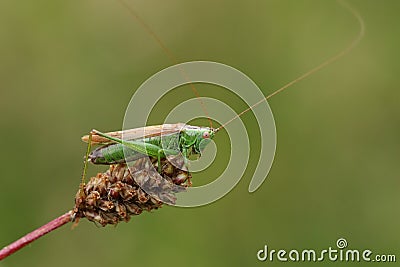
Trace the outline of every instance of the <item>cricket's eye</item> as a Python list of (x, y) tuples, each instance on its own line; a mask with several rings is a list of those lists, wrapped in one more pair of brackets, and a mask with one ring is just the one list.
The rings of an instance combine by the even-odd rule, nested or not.
[(206, 139), (210, 138), (210, 133), (208, 132), (204, 132), (203, 134), (203, 138)]

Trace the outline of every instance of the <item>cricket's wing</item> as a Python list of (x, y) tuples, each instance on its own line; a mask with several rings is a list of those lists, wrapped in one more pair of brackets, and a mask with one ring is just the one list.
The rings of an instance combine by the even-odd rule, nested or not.
[[(163, 135), (176, 133), (180, 132), (185, 125), (184, 123), (177, 123), (175, 124), (168, 124), (149, 126), (132, 129), (121, 131), (110, 132), (106, 133), (108, 135), (112, 137), (127, 140), (132, 140), (145, 138)], [(92, 145), (101, 144), (108, 144), (113, 142), (106, 138), (93, 133), (92, 138)], [(89, 140), (89, 135), (82, 136), (82, 141), (87, 143)]]

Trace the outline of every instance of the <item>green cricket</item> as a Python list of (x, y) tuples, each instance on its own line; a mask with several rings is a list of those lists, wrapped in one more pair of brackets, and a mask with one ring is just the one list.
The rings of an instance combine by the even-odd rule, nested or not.
[[(83, 141), (88, 143), (88, 152), (93, 144), (97, 144), (101, 146), (92, 151), (87, 155), (86, 160), (94, 164), (101, 164), (105, 165), (120, 164), (133, 161), (148, 156), (157, 158), (158, 162), (158, 171), (161, 172), (161, 159), (165, 159), (167, 155), (176, 155), (181, 152), (185, 160), (192, 156), (200, 157), (201, 153), (217, 131), (217, 129), (207, 127), (191, 126), (181, 123), (167, 124), (155, 126), (149, 126), (123, 131), (104, 133), (93, 129), (88, 136), (81, 137)], [(124, 136), (126, 140), (121, 138)]]

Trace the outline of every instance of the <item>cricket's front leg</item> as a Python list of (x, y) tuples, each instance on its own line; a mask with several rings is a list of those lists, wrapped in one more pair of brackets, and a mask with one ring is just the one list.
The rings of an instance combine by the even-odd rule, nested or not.
[(188, 152), (187, 148), (183, 148), (182, 151), (183, 158), (184, 162), (184, 168), (186, 169), (188, 177), (187, 180), (187, 184), (189, 187), (192, 186), (191, 178), (191, 174), (189, 170), (188, 153)]
[(161, 160), (161, 156), (163, 152), (163, 149), (159, 149), (157, 153), (158, 153), (157, 157), (158, 163), (158, 173), (161, 174), (162, 172)]

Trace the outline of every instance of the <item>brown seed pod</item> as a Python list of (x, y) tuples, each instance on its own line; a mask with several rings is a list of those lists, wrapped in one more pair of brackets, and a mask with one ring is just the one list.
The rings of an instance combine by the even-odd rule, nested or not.
[(81, 218), (85, 218), (103, 226), (110, 224), (115, 225), (121, 221), (129, 222), (130, 216), (141, 214), (143, 210), (151, 211), (160, 208), (163, 203), (175, 204), (176, 198), (175, 193), (184, 191), (190, 183), (190, 176), (183, 166), (184, 162), (181, 156), (171, 156), (166, 159), (161, 159), (161, 173), (157, 173), (158, 167), (158, 163), (156, 158), (142, 158), (128, 164), (121, 164), (111, 165), (107, 171), (91, 178), (76, 194), (74, 212), (74, 217), (77, 222)]

